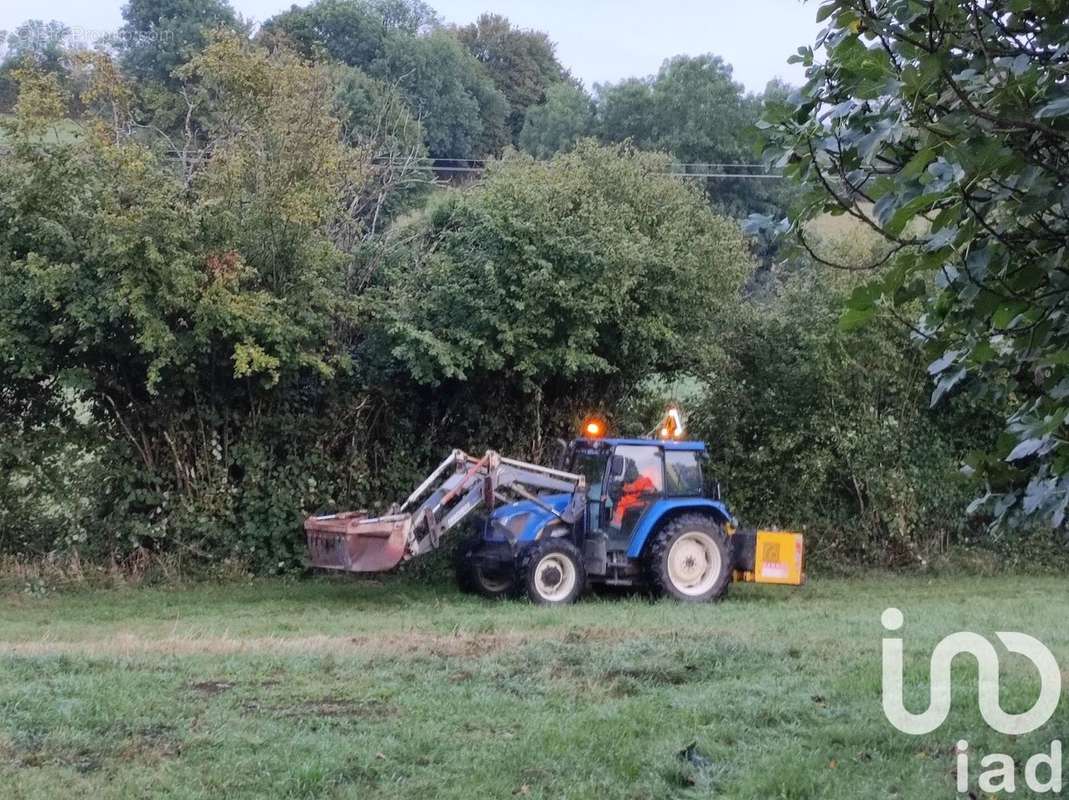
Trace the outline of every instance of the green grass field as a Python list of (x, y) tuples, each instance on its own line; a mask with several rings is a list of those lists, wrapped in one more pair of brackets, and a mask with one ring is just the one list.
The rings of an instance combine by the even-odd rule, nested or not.
[[(884, 719), (880, 704), (880, 612), (891, 604), (903, 609), (912, 706), (925, 704), (928, 657), (936, 641), (954, 630), (1023, 630), (1038, 637), (1069, 667), (1069, 597), (1061, 578), (875, 578), (817, 580), (800, 589), (737, 586), (719, 606), (688, 606), (624, 596), (588, 598), (574, 607), (550, 609), (478, 600), (404, 578), (379, 581), (324, 579), (196, 585), (174, 588), (0, 594), (0, 798), (112, 797), (477, 798), (924, 798), (954, 797), (952, 745), (964, 735), (977, 753), (1006, 752), (1024, 759), (1056, 738), (1069, 739), (1069, 702), (1046, 728), (1013, 741), (985, 729), (976, 707), (976, 669), (961, 658), (952, 717), (937, 733), (917, 738), (898, 733)], [(1004, 657), (1002, 701), (1007, 710), (1025, 710), (1034, 700), (1039, 682), (1029, 666)]]
[[(84, 128), (77, 120), (65, 119), (58, 122), (47, 132), (41, 137), (43, 141), (58, 143), (71, 143), (84, 135)], [(13, 114), (0, 114), (0, 147), (5, 147), (10, 143), (8, 133), (3, 129), (2, 124), (13, 120)]]

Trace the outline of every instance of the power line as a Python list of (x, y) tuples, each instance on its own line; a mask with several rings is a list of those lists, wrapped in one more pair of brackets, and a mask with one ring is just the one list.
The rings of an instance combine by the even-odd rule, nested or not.
[[(487, 161), (480, 159), (439, 159), (429, 158), (408, 160), (402, 159), (392, 159), (384, 156), (372, 158), (372, 166), (382, 168), (393, 166), (407, 166), (439, 173), (472, 174), (483, 174), (487, 168)], [(682, 178), (758, 180), (780, 180), (785, 178), (782, 174), (768, 173), (737, 173), (710, 171), (695, 172), (687, 171), (679, 171), (679, 167), (727, 168), (740, 168), (744, 167), (765, 169), (765, 165), (755, 164), (720, 164), (695, 162), (690, 164), (673, 165), (671, 170), (657, 174)], [(165, 155), (170, 159), (176, 161), (186, 157), (203, 156), (204, 151), (193, 151), (185, 154), (173, 150)], [(11, 149), (0, 144), (0, 156), (7, 155)], [(438, 162), (458, 162), (463, 165), (449, 166)], [(472, 162), (481, 162), (482, 166), (474, 166)]]
[[(447, 158), (425, 157), (410, 159), (387, 156), (375, 156), (371, 160), (394, 164), (417, 163), (429, 165), (443, 170), (446, 166), (459, 166), (473, 168), (483, 168), (491, 161), (487, 159), (465, 158)], [(699, 168), (707, 170), (718, 169), (730, 169), (739, 168), (768, 170), (767, 165), (759, 163), (723, 162), (673, 162), (670, 166), (674, 169)]]
[[(748, 172), (726, 172), (725, 169), (768, 169), (765, 164), (743, 163), (689, 162), (671, 165), (668, 171), (660, 173), (674, 177), (684, 177), (718, 179), (782, 179), (784, 175), (771, 172), (760, 173)], [(484, 159), (442, 158), (427, 157), (415, 159), (406, 159), (387, 156), (377, 156), (372, 159), (373, 165), (381, 167), (396, 166), (409, 166), (419, 169), (425, 169), (435, 172), (466, 174), (483, 173), (487, 168), (488, 161)]]
[[(718, 172), (690, 172), (668, 171), (660, 174), (672, 177), (689, 178), (728, 179), (767, 179), (776, 180), (785, 179), (783, 175), (777, 174), (734, 173)], [(432, 164), (424, 164), (416, 167), (426, 169), (433, 172), (481, 174), (486, 171), (487, 167), (463, 166), (444, 166)], [(388, 163), (372, 165), (379, 167), (387, 167), (392, 165)]]
[[(759, 162), (671, 162), (676, 166), (703, 166), (767, 168), (767, 165)], [(458, 162), (466, 165), (477, 164), (484, 164), (497, 159), (491, 159), (468, 157), (441, 157), (425, 156), (411, 159), (415, 161), (438, 162)], [(408, 160), (401, 157), (388, 155), (373, 156), (373, 160), (393, 160), (397, 161)]]

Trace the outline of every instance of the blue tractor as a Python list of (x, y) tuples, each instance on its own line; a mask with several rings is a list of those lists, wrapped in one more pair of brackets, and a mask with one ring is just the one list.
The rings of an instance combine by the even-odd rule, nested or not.
[(803, 544), (801, 535), (776, 531), (739, 531), (718, 491), (708, 494), (702, 470), (708, 453), (703, 442), (682, 440), (663, 427), (661, 439), (600, 438), (601, 424), (589, 423), (585, 435), (567, 446), (561, 470), (509, 459), (490, 451), (479, 459), (456, 450), (402, 504), (375, 518), (361, 512), (312, 517), (305, 524), (313, 567), (375, 573), (439, 548), (445, 534), (463, 524), (474, 531), (456, 550), (457, 578), (462, 589), (495, 599), (523, 595), (538, 604), (564, 604), (576, 601), (590, 583), (646, 587), (685, 602), (715, 601), (723, 596), (732, 580), (799, 585), (803, 579)]
[(551, 494), (498, 507), (488, 516), (480, 532), (459, 549), (457, 571), (461, 586), (489, 597), (506, 596), (520, 590), (537, 603), (564, 603), (576, 600), (589, 582), (623, 586), (646, 582), (656, 590), (683, 600), (703, 601), (721, 597), (731, 579), (734, 561), (727, 531), (733, 519), (723, 501), (704, 496), (702, 466), (707, 454), (703, 442), (582, 438), (570, 444), (566, 465), (567, 471), (584, 477), (586, 489), (577, 507), (571, 493)]

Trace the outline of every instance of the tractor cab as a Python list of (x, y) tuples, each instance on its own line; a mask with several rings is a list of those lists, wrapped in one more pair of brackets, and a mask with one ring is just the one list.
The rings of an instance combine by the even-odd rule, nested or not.
[[(606, 439), (581, 438), (572, 443), (567, 471), (585, 476), (587, 488), (585, 530), (586, 536), (604, 536), (609, 550), (627, 550), (646, 513), (673, 500), (690, 500), (704, 497), (702, 464), (708, 459), (704, 442), (614, 438)], [(725, 519), (731, 517), (720, 503)]]

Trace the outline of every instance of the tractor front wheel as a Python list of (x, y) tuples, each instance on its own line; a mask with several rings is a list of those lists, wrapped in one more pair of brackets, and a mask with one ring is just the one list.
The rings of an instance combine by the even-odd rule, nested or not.
[(511, 597), (515, 590), (515, 577), (512, 573), (511, 565), (497, 569), (489, 569), (478, 556), (478, 551), (483, 545), (482, 534), (476, 534), (461, 544), (456, 553), (455, 569), (458, 586), (462, 592), (476, 594), (489, 599), (501, 599)]
[(531, 602), (543, 605), (560, 605), (574, 603), (584, 591), (586, 580), (586, 574), (581, 555), (575, 546), (565, 539), (549, 539), (532, 546), (520, 558), (519, 577)]
[(721, 526), (710, 517), (698, 514), (685, 514), (667, 524), (656, 537), (650, 549), (649, 566), (653, 588), (660, 594), (667, 594), (684, 602), (702, 602), (721, 599), (731, 582), (733, 565), (730, 548)]

